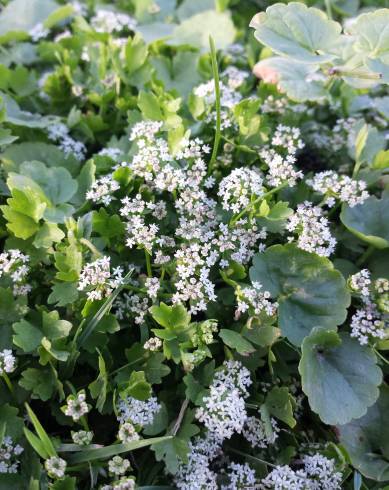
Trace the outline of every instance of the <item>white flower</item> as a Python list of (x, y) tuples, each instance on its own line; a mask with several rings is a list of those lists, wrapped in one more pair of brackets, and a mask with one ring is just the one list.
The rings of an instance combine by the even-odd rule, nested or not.
[(271, 418), (271, 423), (273, 431), (271, 437), (266, 433), (265, 426), (264, 422), (262, 420), (252, 416), (247, 418), (242, 433), (243, 437), (249, 442), (253, 448), (266, 448), (270, 445), (274, 444), (278, 437), (279, 429), (277, 423), (275, 419)]
[(248, 72), (241, 70), (240, 70), (234, 66), (229, 66), (221, 73), (221, 77), (226, 77), (227, 79), (227, 84), (230, 89), (234, 90), (240, 87), (245, 81), (248, 78), (249, 74)]
[(150, 425), (153, 421), (156, 414), (160, 411), (161, 407), (156, 397), (152, 397), (145, 401), (141, 401), (132, 397), (128, 397), (125, 399), (119, 401), (118, 408), (118, 419), (121, 424), (129, 421), (133, 424), (142, 426)]
[(96, 300), (100, 300), (110, 295), (113, 290), (123, 283), (123, 269), (119, 267), (114, 268), (111, 273), (110, 262), (110, 257), (105, 256), (84, 266), (80, 274), (78, 286), (78, 290), (82, 291), (86, 290), (87, 294), (88, 300), (92, 301)]
[(145, 350), (149, 350), (152, 352), (158, 351), (162, 346), (162, 340), (157, 337), (153, 337), (149, 339), (144, 343), (143, 347)]
[(30, 269), (27, 263), (31, 260), (29, 256), (22, 253), (17, 249), (11, 249), (0, 254), (0, 277), (8, 278), (13, 284), (13, 292), (14, 296), (26, 296), (32, 289), (31, 285), (26, 284), (26, 279)]
[(67, 464), (66, 461), (59, 457), (54, 456), (52, 457), (51, 457), (45, 461), (45, 467), (48, 474), (51, 478), (57, 478), (59, 479), (64, 477), (66, 469)]
[(16, 367), (16, 359), (12, 352), (12, 350), (8, 349), (4, 349), (4, 350), (0, 352), (0, 375), (4, 374), (5, 373), (10, 373), (14, 371)]
[(90, 445), (92, 441), (93, 437), (93, 432), (89, 431), (81, 430), (80, 431), (74, 432), (71, 433), (73, 442), (76, 444), (81, 445)]
[(131, 30), (135, 30), (137, 23), (135, 19), (128, 15), (123, 13), (115, 12), (110, 10), (104, 9), (98, 9), (95, 15), (91, 20), (91, 26), (98, 32), (106, 33), (119, 32), (124, 29)]
[(29, 34), (34, 42), (36, 42), (43, 38), (47, 37), (50, 31), (44, 27), (42, 23), (39, 23), (29, 30)]
[(253, 282), (253, 288), (247, 287), (242, 289), (238, 288), (237, 292), (238, 302), (237, 314), (244, 313), (249, 307), (253, 308), (255, 315), (259, 315), (263, 310), (268, 316), (272, 316), (276, 314), (278, 306), (277, 302), (272, 303), (269, 298), (271, 298), (271, 294), (267, 291), (261, 291), (263, 285), (257, 282)]
[(121, 458), (120, 456), (116, 455), (108, 462), (108, 466), (109, 472), (117, 476), (125, 474), (126, 472), (130, 467), (131, 466), (129, 460)]
[(13, 474), (17, 473), (20, 462), (17, 457), (25, 450), (19, 444), (14, 444), (13, 439), (9, 436), (4, 436), (2, 441), (0, 445), (0, 474), (8, 473)]
[(247, 414), (245, 406), (245, 399), (248, 395), (247, 387), (252, 384), (249, 371), (237, 361), (228, 361), (223, 364), (223, 369), (215, 373), (214, 379), (210, 387), (209, 395), (203, 398), (203, 405), (196, 412), (196, 418), (205, 425), (210, 433), (216, 438), (221, 440), (226, 438), (230, 438), (235, 432), (241, 433), (247, 418)]
[[(298, 247), (309, 252), (313, 252), (326, 257), (330, 256), (335, 250), (336, 240), (331, 234), (328, 219), (324, 217), (321, 208), (307, 201), (302, 204), (299, 204), (295, 213), (289, 217), (287, 226), (286, 227), (288, 231), (293, 231), (298, 235), (297, 242)], [(289, 237), (289, 241), (293, 241), (293, 237)]]
[(247, 463), (243, 464), (240, 464), (232, 462), (229, 465), (227, 469), (227, 474), (229, 481), (229, 485), (222, 485), (220, 490), (237, 490), (241, 489), (243, 490), (251, 487), (256, 484), (256, 479), (255, 472)]
[(110, 176), (108, 175), (98, 178), (92, 185), (86, 194), (86, 199), (91, 200), (96, 203), (100, 203), (106, 205), (106, 206), (110, 204), (113, 198), (112, 195), (115, 191), (119, 189), (120, 187), (119, 183)]
[(369, 297), (370, 293), (369, 289), (371, 284), (370, 273), (367, 269), (362, 269), (361, 271), (349, 277), (349, 283), (352, 290), (360, 294), (364, 297)]
[(147, 278), (145, 282), (145, 288), (146, 286), (148, 296), (153, 299), (153, 298), (157, 298), (158, 291), (160, 288), (160, 283), (158, 278), (154, 278), (150, 277), (152, 278)]
[(333, 459), (329, 459), (319, 454), (316, 454), (312, 456), (307, 455), (303, 457), (304, 468), (307, 475), (314, 483), (311, 487), (312, 489), (333, 490), (341, 489), (342, 479), (342, 474), (335, 469), (335, 462)]
[(218, 196), (222, 197), (222, 204), (224, 209), (233, 211), (235, 214), (241, 211), (249, 205), (251, 198), (257, 198), (263, 194), (263, 183), (261, 175), (257, 171), (246, 168), (238, 168), (233, 170), (229, 175), (223, 178), (219, 186)]
[(344, 175), (340, 175), (333, 171), (329, 170), (318, 173), (311, 179), (307, 180), (307, 184), (309, 185), (317, 192), (327, 196), (338, 199), (342, 202), (346, 203), (351, 207), (361, 204), (370, 196), (367, 190), (367, 183), (361, 180), (356, 180)]
[(128, 422), (126, 422), (121, 425), (119, 429), (118, 436), (119, 440), (126, 444), (132, 441), (135, 441), (140, 439), (140, 437), (132, 423)]
[(72, 417), (73, 421), (78, 421), (82, 417), (89, 412), (89, 408), (85, 400), (86, 396), (84, 391), (80, 391), (77, 395), (70, 395), (67, 400), (67, 405), (64, 410), (65, 415)]
[(47, 129), (49, 139), (50, 139), (59, 143), (59, 148), (64, 152), (66, 157), (73, 153), (76, 159), (80, 161), (83, 160), (86, 150), (85, 145), (81, 142), (75, 140), (69, 136), (69, 129), (64, 123), (60, 123), (50, 125)]
[(357, 338), (360, 344), (364, 345), (368, 344), (370, 338), (377, 340), (383, 340), (386, 336), (386, 329), (385, 322), (382, 315), (378, 310), (375, 304), (369, 301), (361, 308), (357, 310), (353, 315), (351, 319), (351, 337)]

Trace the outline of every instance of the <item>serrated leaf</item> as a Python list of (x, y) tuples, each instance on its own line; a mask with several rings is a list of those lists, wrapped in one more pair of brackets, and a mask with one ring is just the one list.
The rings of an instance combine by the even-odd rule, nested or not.
[(255, 349), (249, 341), (244, 338), (241, 334), (232, 330), (226, 329), (222, 329), (219, 331), (219, 335), (222, 339), (225, 344), (231, 348), (236, 349), (237, 352), (242, 355), (247, 355), (251, 353), (255, 352)]
[(304, 339), (302, 346), (302, 355), (299, 367), (302, 383), (302, 388), (308, 398), (311, 409), (318, 414), (323, 422), (330, 425), (345, 424), (364, 415), (369, 407), (374, 404), (379, 395), (378, 387), (382, 381), (382, 371), (376, 364), (376, 358), (370, 347), (360, 345), (357, 340), (350, 338), (348, 334), (337, 334), (336, 332), (322, 329), (314, 329), (310, 335)]

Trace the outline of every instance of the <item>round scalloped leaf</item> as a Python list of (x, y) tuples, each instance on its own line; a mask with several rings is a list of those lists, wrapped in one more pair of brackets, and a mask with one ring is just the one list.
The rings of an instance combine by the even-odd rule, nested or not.
[(277, 86), (293, 100), (300, 102), (311, 100), (320, 100), (326, 97), (327, 93), (324, 86), (324, 77), (321, 79), (316, 66), (303, 63), (290, 59), (279, 57), (271, 57), (263, 60), (256, 64), (254, 69), (254, 73), (267, 81), (268, 77), (271, 77), (270, 82), (277, 81)]
[(255, 254), (253, 261), (253, 265), (250, 269), (250, 277), (252, 282), (257, 281), (263, 285), (263, 289), (269, 291), (273, 297), (277, 297), (279, 305), (279, 324), (283, 335), (296, 345), (300, 345), (302, 341), (311, 331), (315, 326), (333, 330), (345, 320), (347, 315), (347, 308), (350, 303), (350, 295), (347, 290), (345, 281), (341, 273), (334, 268), (332, 262), (326, 258), (301, 250), (293, 244), (283, 245), (275, 245), (270, 247), (263, 253)]
[(366, 415), (345, 425), (339, 426), (338, 430), (340, 441), (347, 451), (353, 465), (361, 474), (368, 478), (379, 481), (385, 481), (389, 480), (389, 426), (388, 422), (389, 404), (389, 387), (386, 385), (382, 385), (380, 391), (380, 395), (376, 403), (368, 409)]
[(310, 335), (304, 339), (302, 346), (302, 355), (299, 366), (303, 391), (307, 395), (311, 409), (318, 414), (324, 423), (333, 425), (338, 424), (345, 424), (364, 415), (369, 407), (373, 405), (379, 395), (378, 387), (382, 381), (382, 371), (376, 364), (376, 358), (371, 348), (367, 346), (361, 346), (357, 340), (350, 338), (348, 334), (343, 333), (339, 335), (335, 331), (320, 329), (314, 329)]
[(380, 200), (373, 196), (368, 199), (362, 204), (351, 207), (344, 205), (340, 217), (342, 222), (347, 228), (350, 231), (359, 238), (377, 248), (382, 249), (389, 247), (389, 194), (385, 194)]
[(383, 62), (389, 63), (388, 44), (389, 46), (389, 9), (380, 9), (372, 12), (365, 13), (358, 16), (355, 22), (351, 23), (348, 29), (349, 33), (355, 37), (354, 48), (357, 52), (374, 59), (379, 59)]
[(328, 52), (338, 40), (341, 32), (341, 27), (339, 23), (329, 20), (325, 14), (316, 8), (307, 8), (303, 3), (292, 2), (286, 5), (278, 3), (267, 8), (265, 12), (258, 13), (252, 20), (250, 24), (255, 30), (255, 37), (263, 44), (271, 48), (275, 53), (287, 56), (305, 63), (323, 63), (332, 60), (335, 56)]

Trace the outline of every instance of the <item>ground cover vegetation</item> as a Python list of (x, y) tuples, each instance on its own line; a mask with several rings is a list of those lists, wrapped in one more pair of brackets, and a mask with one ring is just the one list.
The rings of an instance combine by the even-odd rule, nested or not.
[(389, 153), (387, 149), (389, 110), (389, 12), (384, 1), (336, 0), (278, 3), (255, 0), (118, 0), (114, 2), (35, 0), (0, 0), (0, 238), (0, 489), (40, 490), (109, 489), (188, 490), (288, 489), (292, 490), (389, 489), (389, 328)]

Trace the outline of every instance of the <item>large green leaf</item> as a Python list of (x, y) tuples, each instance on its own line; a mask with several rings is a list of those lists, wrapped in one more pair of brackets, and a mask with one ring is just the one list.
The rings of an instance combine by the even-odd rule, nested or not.
[(228, 12), (217, 12), (213, 10), (207, 10), (186, 19), (174, 29), (172, 36), (168, 42), (175, 45), (186, 44), (194, 46), (204, 50), (209, 49), (209, 36), (212, 36), (218, 49), (222, 49), (233, 43), (236, 33), (235, 27)]
[(389, 247), (389, 194), (385, 194), (382, 198), (378, 199), (373, 195), (362, 204), (351, 207), (344, 204), (340, 217), (344, 225), (354, 234), (359, 238), (377, 248), (382, 249)]
[(339, 39), (341, 28), (340, 24), (331, 20), (321, 11), (315, 8), (309, 8), (301, 3), (291, 1), (288, 5), (277, 3), (267, 8), (265, 12), (258, 13), (252, 20), (250, 24), (255, 30), (255, 37), (263, 44), (271, 48), (275, 53), (287, 56), (305, 63), (321, 63), (329, 61), (335, 57), (329, 51)]
[(377, 399), (379, 395), (378, 387), (382, 380), (382, 371), (376, 364), (376, 358), (370, 347), (360, 345), (358, 341), (349, 337), (347, 333), (339, 334), (330, 330), (314, 329), (310, 335), (304, 339), (302, 346), (302, 355), (299, 367), (302, 383), (302, 388), (308, 397), (311, 409), (318, 414), (323, 421), (328, 424), (345, 424), (356, 418), (363, 416), (367, 410)]
[(282, 334), (287, 337), (296, 345), (300, 345), (305, 336), (307, 336), (314, 327), (321, 327), (336, 330), (337, 325), (343, 323), (347, 315), (347, 308), (350, 303), (350, 296), (347, 290), (345, 281), (341, 273), (335, 270), (331, 261), (326, 258), (301, 250), (293, 244), (277, 245), (270, 247), (263, 253), (255, 254), (253, 261), (253, 265), (250, 269), (250, 280), (262, 283), (264, 290), (268, 290), (273, 297), (278, 297), (279, 309), (279, 321)]
[(37, 113), (33, 113), (26, 111), (22, 110), (16, 101), (11, 97), (5, 94), (0, 93), (5, 105), (6, 113), (6, 122), (10, 123), (17, 126), (22, 126), (30, 128), (45, 128), (54, 123), (57, 118), (53, 117), (46, 116), (42, 116)]
[(308, 100), (318, 100), (322, 99), (326, 96), (326, 92), (324, 84), (325, 79), (317, 71), (317, 66), (303, 63), (290, 59), (279, 57), (270, 57), (259, 62), (255, 67), (255, 73), (266, 81), (271, 77), (271, 81), (276, 81), (279, 88), (286, 93), (293, 100), (300, 102)]
[(355, 51), (366, 56), (374, 59), (378, 59), (385, 63), (389, 63), (389, 54), (388, 50), (389, 42), (389, 9), (380, 9), (372, 12), (364, 13), (357, 17), (356, 22), (351, 23), (347, 31), (354, 36), (354, 47)]
[(42, 23), (60, 6), (53, 0), (11, 0), (3, 10), (0, 15), (0, 39), (7, 34), (12, 33), (26, 33), (35, 26), (40, 23)]
[(338, 431), (341, 442), (346, 449), (353, 465), (359, 471), (368, 478), (379, 481), (385, 481), (389, 480), (389, 426), (388, 422), (389, 404), (389, 387), (386, 385), (382, 385), (380, 391), (380, 395), (378, 400), (367, 412), (364, 416), (345, 425), (338, 426)]

